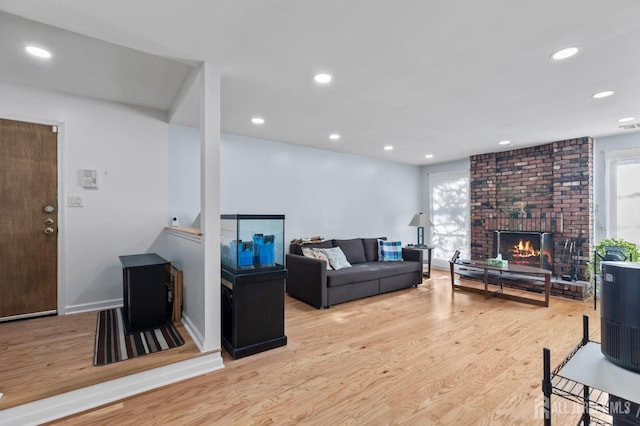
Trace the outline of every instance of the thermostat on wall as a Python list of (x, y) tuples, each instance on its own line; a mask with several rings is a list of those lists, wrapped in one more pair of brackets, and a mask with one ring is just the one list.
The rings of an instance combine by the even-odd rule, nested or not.
[(82, 184), (83, 188), (97, 189), (98, 185), (97, 184), (97, 170), (83, 169), (82, 172)]

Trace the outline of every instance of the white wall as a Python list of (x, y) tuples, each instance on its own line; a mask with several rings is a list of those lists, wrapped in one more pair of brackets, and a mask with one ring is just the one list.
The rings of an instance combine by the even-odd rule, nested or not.
[[(63, 298), (62, 305), (68, 312), (99, 308), (122, 302), (122, 271), (118, 255), (154, 252), (167, 257), (166, 237), (162, 232), (168, 217), (168, 126), (163, 115), (155, 111), (138, 109), (128, 106), (61, 94), (0, 82), (0, 117), (27, 121), (44, 122), (58, 121), (63, 124), (59, 139), (63, 154), (59, 161), (62, 165), (62, 185), (59, 190), (62, 201), (69, 195), (82, 195), (84, 207), (70, 208), (61, 203), (59, 233), (62, 243)], [(98, 169), (98, 190), (83, 190), (78, 179), (79, 169)]]
[(167, 230), (169, 256), (173, 266), (183, 271), (183, 319), (190, 332), (195, 343), (202, 351), (205, 339), (204, 306), (203, 299), (205, 294), (204, 287), (204, 251), (202, 244), (201, 237), (187, 234), (177, 231)]
[(615, 151), (621, 151), (640, 148), (640, 133), (638, 131), (600, 138), (595, 139), (594, 148), (594, 188), (595, 210), (595, 222), (594, 226), (595, 236), (595, 241), (599, 241), (607, 237), (606, 232), (606, 165), (605, 154)]
[(401, 240), (405, 243), (415, 243), (415, 228), (407, 226), (414, 214), (420, 210), (420, 167), (263, 140), (249, 138), (228, 134), (221, 134), (221, 213), (226, 214), (242, 213), (265, 214), (285, 214), (285, 252), (291, 239), (318, 235), (328, 238), (374, 237), (383, 236)]
[[(62, 306), (68, 312), (102, 308), (122, 302), (122, 280), (118, 255), (156, 252), (170, 260), (167, 233), (162, 232), (169, 220), (169, 128), (164, 114), (123, 105), (66, 95), (0, 82), (0, 116), (4, 118), (61, 123), (62, 165), (61, 199), (71, 194), (83, 196), (84, 208), (60, 207), (64, 290)], [(408, 243), (415, 240), (415, 230), (407, 224), (420, 209), (421, 188), (419, 167), (262, 140), (223, 134), (220, 149), (220, 171), (215, 167), (210, 172), (220, 176), (220, 210), (224, 213), (280, 213), (286, 215), (285, 239), (321, 235), (328, 238), (341, 238), (385, 236)], [(204, 292), (204, 313), (210, 320), (199, 318), (203, 312), (193, 312), (194, 329), (204, 334), (204, 350), (209, 350), (219, 342), (219, 284), (213, 283)], [(87, 168), (99, 170), (99, 189), (83, 190), (78, 179), (79, 170)], [(216, 267), (207, 275), (219, 278), (218, 231), (209, 232), (210, 243), (214, 249), (206, 258), (216, 258)], [(219, 210), (214, 202), (210, 208), (216, 219), (209, 228), (214, 230), (218, 224)], [(211, 163), (218, 157), (214, 145)]]
[(190, 227), (200, 211), (200, 129), (171, 124), (169, 128), (169, 217), (178, 217), (180, 226)]

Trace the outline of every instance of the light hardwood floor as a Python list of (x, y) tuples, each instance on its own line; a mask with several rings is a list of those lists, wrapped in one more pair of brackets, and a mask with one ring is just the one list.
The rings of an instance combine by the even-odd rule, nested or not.
[(98, 367), (93, 367), (93, 357), (97, 312), (91, 312), (72, 315), (45, 317), (4, 323), (0, 324), (0, 392), (5, 393), (0, 402), (0, 410), (121, 377), (201, 355), (181, 323), (175, 326), (185, 340), (185, 344), (172, 350), (148, 355), (121, 362)]
[[(331, 425), (335, 424), (496, 425), (538, 425), (543, 422), (534, 415), (541, 394), (542, 347), (551, 347), (554, 367), (578, 342), (582, 334), (582, 314), (590, 315), (591, 339), (599, 341), (599, 311), (593, 311), (592, 301), (579, 302), (552, 297), (549, 309), (501, 299), (485, 299), (480, 295), (456, 292), (452, 297), (448, 273), (437, 271), (419, 287), (343, 304), (322, 311), (286, 297), (286, 331), (289, 345), (234, 361), (224, 354), (225, 369), (158, 389), (55, 422), (60, 425), (90, 425), (295, 424)], [(553, 417), (555, 424), (576, 424), (579, 415), (570, 413)], [(51, 379), (42, 386), (54, 385)]]

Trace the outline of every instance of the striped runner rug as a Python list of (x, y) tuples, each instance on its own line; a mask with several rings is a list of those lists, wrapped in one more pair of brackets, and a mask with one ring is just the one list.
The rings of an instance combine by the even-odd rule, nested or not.
[(174, 348), (185, 344), (183, 339), (172, 323), (150, 330), (126, 334), (122, 308), (115, 308), (98, 312), (94, 352), (94, 366), (100, 366), (125, 360), (139, 356)]

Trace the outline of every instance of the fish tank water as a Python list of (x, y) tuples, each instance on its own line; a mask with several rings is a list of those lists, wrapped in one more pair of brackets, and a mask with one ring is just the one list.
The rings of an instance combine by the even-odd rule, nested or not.
[(232, 214), (222, 214), (221, 219), (221, 267), (235, 274), (262, 272), (271, 270), (284, 269), (284, 215)]

